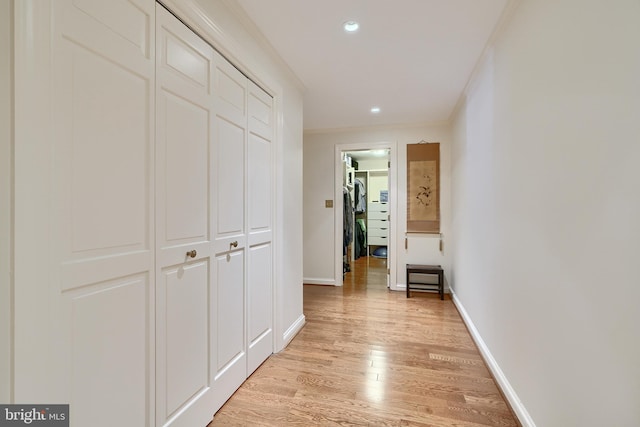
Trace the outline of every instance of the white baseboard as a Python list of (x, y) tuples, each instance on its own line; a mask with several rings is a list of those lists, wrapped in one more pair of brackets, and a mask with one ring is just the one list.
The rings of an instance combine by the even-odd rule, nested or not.
[(303, 283), (305, 284), (318, 285), (326, 285), (335, 286), (336, 284), (334, 279), (330, 279), (310, 278), (303, 278)]
[(284, 332), (283, 337), (283, 345), (281, 350), (284, 349), (297, 334), (302, 328), (305, 324), (306, 320), (304, 314), (301, 314), (299, 318)]
[(453, 290), (450, 289), (452, 299), (478, 348), (494, 377), (499, 387), (508, 401), (523, 427), (536, 427), (535, 423), (519, 398), (487, 346), (461, 302)]

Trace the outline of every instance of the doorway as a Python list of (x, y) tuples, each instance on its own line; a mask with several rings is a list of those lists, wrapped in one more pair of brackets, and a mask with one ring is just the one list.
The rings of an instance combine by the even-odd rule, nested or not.
[(335, 282), (337, 286), (345, 285), (363, 287), (368, 286), (389, 288), (391, 278), (395, 277), (395, 238), (394, 233), (396, 201), (394, 163), (396, 151), (393, 143), (361, 143), (359, 144), (336, 144), (335, 175), (335, 239), (336, 243), (335, 272)]

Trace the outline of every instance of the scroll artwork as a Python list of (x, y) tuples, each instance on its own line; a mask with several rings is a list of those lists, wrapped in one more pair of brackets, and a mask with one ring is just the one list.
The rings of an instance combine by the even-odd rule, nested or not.
[(439, 143), (407, 144), (407, 232), (440, 233), (440, 184), (439, 180), (440, 170)]

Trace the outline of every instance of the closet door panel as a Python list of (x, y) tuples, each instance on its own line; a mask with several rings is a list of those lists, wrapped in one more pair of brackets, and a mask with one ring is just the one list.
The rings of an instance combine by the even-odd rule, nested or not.
[(208, 212), (210, 195), (208, 178), (209, 162), (209, 120), (210, 112), (207, 106), (200, 105), (168, 91), (164, 87), (158, 97), (158, 110), (161, 121), (159, 137), (164, 139), (158, 142), (158, 147), (163, 149), (165, 153), (159, 153), (158, 157), (165, 161), (157, 167), (162, 173), (164, 208), (159, 214), (164, 217), (164, 234), (162, 242), (167, 245), (205, 240), (209, 240), (209, 217)]
[(186, 403), (196, 397), (208, 387), (208, 343), (209, 333), (207, 313), (208, 309), (209, 267), (207, 262), (195, 262), (195, 263), (171, 267), (164, 270), (161, 276), (163, 293), (157, 297), (162, 300), (165, 312), (166, 332), (158, 341), (163, 342), (166, 353), (165, 371), (166, 375), (166, 406), (164, 418), (169, 419)]
[[(142, 248), (148, 245), (148, 202), (149, 184), (148, 180), (149, 162), (148, 156), (149, 146), (147, 123), (149, 110), (148, 99), (148, 81), (117, 65), (82, 48), (76, 47), (73, 54), (73, 112), (74, 122), (72, 130), (71, 159), (73, 166), (70, 171), (71, 189), (71, 250), (75, 255), (84, 252), (116, 252), (126, 247)], [(106, 120), (105, 109), (116, 105), (120, 106), (110, 111)], [(131, 98), (130, 103), (120, 105), (122, 99)], [(94, 79), (110, 84), (97, 86)]]
[(112, 30), (113, 34), (116, 34), (131, 43), (130, 48), (138, 50), (146, 56), (150, 53), (149, 35), (153, 29), (152, 25), (153, 23), (149, 18), (148, 9), (152, 2), (142, 0), (114, 1), (107, 2), (99, 0), (73, 0), (74, 6), (90, 16), (98, 23)]
[(252, 82), (249, 82), (249, 98), (248, 102), (249, 120), (249, 126), (251, 132), (268, 140), (272, 140), (274, 127), (273, 124), (273, 98), (258, 86)]
[[(122, 12), (122, 26), (113, 22), (113, 16), (96, 1), (55, 0), (42, 8), (51, 7), (52, 32), (48, 52), (37, 52), (51, 58), (50, 76), (50, 100), (51, 136), (45, 141), (30, 141), (35, 152), (49, 157), (52, 175), (47, 175), (51, 210), (33, 213), (41, 223), (49, 225), (50, 234), (39, 236), (37, 243), (49, 251), (47, 259), (38, 261), (38, 267), (49, 271), (49, 282), (21, 283), (17, 273), (15, 316), (16, 339), (15, 354), (15, 401), (34, 401), (40, 387), (33, 382), (50, 382), (55, 393), (45, 400), (70, 403), (74, 421), (80, 425), (108, 426), (118, 424), (123, 415), (129, 424), (151, 426), (153, 422), (154, 354), (153, 293), (154, 273), (153, 264), (153, 217), (154, 63), (154, 36), (149, 27), (155, 23), (154, 2), (140, 2), (133, 8), (127, 1), (114, 1), (113, 6)], [(40, 360), (34, 359), (33, 344), (21, 342), (21, 336), (31, 336), (33, 329), (53, 342), (42, 345), (47, 350), (46, 375), (36, 379)], [(30, 301), (23, 296), (34, 291), (48, 299), (47, 310), (34, 316)], [(16, 173), (17, 181), (26, 171), (23, 162)], [(20, 234), (15, 240), (23, 244), (31, 238)], [(16, 266), (23, 265), (23, 255), (16, 253)], [(41, 179), (45, 172), (34, 171), (33, 179)], [(33, 4), (34, 14), (39, 14), (39, 4)], [(17, 202), (16, 218), (22, 216)], [(102, 410), (106, 405), (111, 409), (106, 415)], [(129, 41), (135, 32), (136, 44)]]
[(216, 329), (215, 357), (212, 363), (215, 370), (215, 402), (212, 409), (216, 412), (245, 380), (247, 376), (246, 356), (245, 312), (245, 298), (244, 281), (245, 259), (244, 250), (238, 250), (217, 255), (215, 265), (217, 289), (215, 305), (216, 309), (215, 317)]
[[(64, 24), (64, 34), (76, 43), (95, 49), (95, 53), (110, 58), (127, 58), (127, 62), (134, 66), (142, 66), (155, 56), (155, 18), (154, 14), (155, 2), (147, 0), (115, 0), (108, 2), (97, 0), (55, 0), (57, 10), (60, 6), (66, 8), (65, 15), (59, 15), (55, 22)], [(66, 25), (73, 22), (72, 26)]]
[(273, 301), (272, 268), (273, 258), (272, 243), (268, 243), (252, 246), (249, 251), (248, 304), (247, 320), (248, 324), (248, 376), (268, 357), (273, 353)]
[(249, 375), (273, 352), (273, 242), (273, 191), (274, 185), (272, 135), (272, 98), (254, 83), (249, 82), (249, 97), (248, 124), (249, 128), (248, 149), (248, 219), (249, 227), (248, 278), (247, 292), (248, 304), (248, 363)]
[(246, 126), (247, 104), (247, 81), (246, 77), (224, 58), (220, 55), (216, 55), (216, 69), (214, 79), (214, 84), (217, 101), (216, 106), (217, 113), (222, 117), (226, 117), (229, 121)]
[(211, 79), (213, 66), (213, 49), (162, 7), (157, 6), (157, 31), (156, 184), (157, 189), (156, 212), (156, 266), (157, 272), (156, 317), (156, 347), (157, 355), (156, 378), (156, 425), (165, 426), (206, 425), (212, 418), (213, 390), (213, 373), (210, 368), (214, 335), (211, 318), (215, 315), (213, 301), (215, 288), (212, 274), (211, 215), (213, 205), (211, 184), (213, 99)]
[(217, 257), (218, 306), (216, 315), (221, 328), (218, 335), (217, 360), (216, 367), (219, 372), (223, 370), (238, 357), (242, 356), (244, 349), (244, 318), (245, 314), (244, 301), (244, 292), (242, 292), (242, 282), (236, 279), (244, 277), (244, 256), (243, 251), (236, 251), (225, 255)]
[[(53, 112), (56, 131), (57, 195), (61, 202), (58, 207), (60, 244), (65, 246), (61, 257), (66, 261), (76, 261), (99, 257), (124, 255), (136, 251), (147, 251), (151, 249), (150, 231), (152, 227), (151, 182), (153, 131), (153, 64), (146, 52), (130, 48), (130, 43), (123, 42), (121, 34), (100, 22), (109, 20), (101, 15), (88, 15), (69, 2), (61, 1), (54, 4), (59, 34), (54, 40), (54, 79), (55, 103)], [(147, 14), (144, 22), (140, 22), (139, 31), (147, 35), (147, 22), (151, 17)], [(142, 12), (135, 7), (131, 13), (137, 15)], [(85, 6), (94, 5), (93, 1), (84, 1)], [(145, 45), (151, 42), (145, 38)]]
[[(174, 34), (166, 28), (160, 37), (164, 48), (160, 60), (163, 67), (168, 73), (173, 74), (188, 85), (191, 84), (195, 90), (192, 94), (210, 94), (211, 77), (210, 73), (211, 67), (211, 56), (207, 45), (198, 42), (199, 46), (195, 46), (179, 34)], [(185, 31), (179, 31), (181, 34)]]
[(248, 163), (247, 167), (248, 185), (248, 226), (251, 244), (270, 242), (272, 238), (274, 178), (274, 156), (272, 140), (272, 126), (273, 122), (272, 115), (272, 109), (273, 99), (253, 82), (249, 82), (248, 127), (249, 132), (248, 143)]
[(215, 242), (216, 260), (214, 269), (216, 273), (216, 308), (215, 323), (216, 339), (214, 367), (216, 403), (213, 408), (217, 410), (227, 400), (246, 378), (247, 369), (246, 348), (246, 247), (247, 241), (246, 188), (247, 138), (246, 113), (247, 79), (225, 59), (215, 53), (214, 89), (215, 101), (214, 145), (215, 171), (214, 185), (216, 197), (216, 211)]
[(251, 133), (249, 137), (249, 162), (248, 166), (249, 192), (249, 232), (252, 233), (271, 230), (272, 216), (272, 165), (271, 141), (265, 139), (255, 134)]
[[(149, 276), (144, 273), (109, 281), (93, 287), (91, 292), (73, 291), (68, 293), (70, 310), (72, 314), (72, 335), (73, 349), (70, 363), (73, 367), (71, 382), (73, 390), (77, 391), (73, 397), (72, 424), (79, 426), (105, 426), (122, 425), (122, 420), (127, 420), (127, 425), (149, 425), (147, 417), (148, 396), (146, 385), (149, 379), (148, 362), (148, 349), (147, 312), (139, 308), (145, 306), (149, 296)], [(118, 412), (104, 411), (105, 407), (117, 407)], [(110, 389), (113, 394), (105, 394), (104, 387)]]
[(229, 243), (237, 241), (241, 248), (245, 245), (245, 192), (247, 128), (246, 124), (247, 96), (247, 79), (225, 59), (216, 52), (215, 57), (214, 85), (216, 118), (215, 123), (216, 195), (217, 193), (216, 230), (217, 252), (229, 250)]
[(217, 211), (217, 239), (244, 233), (245, 179), (245, 130), (243, 126), (229, 121), (223, 117), (218, 117), (216, 125), (217, 130), (216, 137), (217, 152), (216, 157)]

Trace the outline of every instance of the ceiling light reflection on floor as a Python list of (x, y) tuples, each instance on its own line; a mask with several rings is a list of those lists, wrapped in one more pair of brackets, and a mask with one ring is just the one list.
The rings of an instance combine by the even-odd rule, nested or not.
[(382, 350), (373, 350), (370, 352), (369, 365), (366, 372), (366, 388), (365, 393), (368, 399), (373, 402), (383, 402), (385, 399), (385, 394), (387, 385), (385, 380), (388, 366), (387, 359), (387, 353)]

